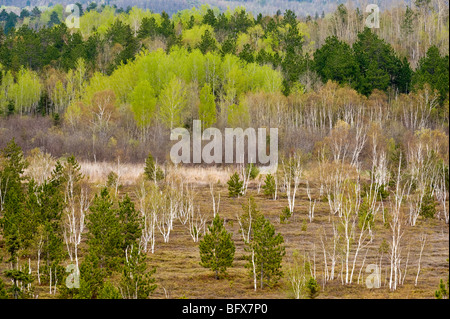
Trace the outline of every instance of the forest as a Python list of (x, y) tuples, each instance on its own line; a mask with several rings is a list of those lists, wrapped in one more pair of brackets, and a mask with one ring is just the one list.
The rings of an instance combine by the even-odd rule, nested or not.
[[(301, 16), (289, 9), (272, 14), (254, 13), (242, 6), (224, 10), (206, 5), (170, 13), (135, 7), (123, 8), (113, 4), (76, 3), (80, 15), (78, 28), (67, 22), (68, 13), (60, 3), (45, 8), (25, 6), (19, 14), (2, 8), (0, 15), (0, 298), (146, 299), (155, 298), (448, 298), (449, 190), (449, 21), (448, 4), (440, 0), (417, 0), (407, 5), (391, 6), (380, 11), (380, 28), (367, 28), (365, 9), (339, 3), (333, 11)], [(173, 164), (169, 158), (171, 130), (180, 126), (191, 132), (193, 120), (200, 120), (203, 128), (278, 128), (279, 166), (274, 174), (261, 174), (259, 163), (224, 165)]]

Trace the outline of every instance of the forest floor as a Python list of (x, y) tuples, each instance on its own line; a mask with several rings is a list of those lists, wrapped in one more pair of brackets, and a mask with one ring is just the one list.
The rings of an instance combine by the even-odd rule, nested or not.
[[(225, 228), (232, 233), (236, 248), (234, 265), (227, 270), (228, 275), (216, 281), (213, 272), (200, 266), (198, 243), (194, 243), (187, 227), (176, 220), (168, 243), (163, 242), (161, 234), (157, 233), (154, 254), (148, 253), (148, 266), (156, 268), (155, 278), (157, 286), (151, 298), (175, 298), (210, 299), (220, 298), (259, 299), (293, 298), (289, 282), (285, 275), (275, 287), (254, 291), (252, 278), (246, 265), (244, 246), (238, 223), (237, 216), (243, 213), (242, 206), (250, 196), (254, 197), (258, 208), (275, 226), (277, 232), (281, 233), (285, 241), (286, 255), (283, 261), (284, 273), (292, 258), (295, 249), (302, 255), (306, 254), (315, 269), (317, 281), (322, 286), (318, 298), (433, 298), (441, 278), (446, 280), (449, 273), (449, 226), (443, 220), (433, 219), (419, 219), (414, 227), (407, 226), (403, 239), (402, 258), (402, 274), (405, 278), (404, 283), (394, 292), (389, 292), (389, 253), (380, 254), (379, 248), (383, 240), (390, 242), (391, 230), (383, 224), (381, 213), (377, 215), (373, 232), (373, 241), (361, 252), (356, 266), (352, 285), (342, 285), (340, 260), (336, 266), (336, 278), (323, 284), (324, 268), (321, 235), (332, 236), (329, 207), (327, 202), (320, 199), (318, 187), (312, 189), (312, 198), (316, 200), (314, 221), (309, 222), (308, 215), (309, 200), (306, 191), (306, 185), (301, 183), (297, 194), (294, 213), (286, 223), (280, 223), (280, 213), (288, 204), (286, 196), (273, 200), (268, 198), (258, 191), (258, 184), (253, 180), (245, 197), (229, 198), (225, 179), (221, 179), (213, 188), (216, 196), (220, 193), (220, 216), (225, 219)], [(194, 203), (208, 218), (208, 225), (213, 218), (212, 201), (209, 185), (202, 179), (194, 183), (195, 195)], [(378, 263), (382, 262), (381, 279), (381, 288), (367, 289), (365, 282), (368, 275), (365, 270), (368, 264)], [(425, 234), (427, 239), (421, 261), (421, 268), (417, 286), (415, 286), (420, 248), (420, 236)], [(55, 298), (48, 294), (48, 286), (35, 286), (35, 293), (41, 298)], [(121, 194), (128, 193), (133, 200), (136, 186), (130, 181), (124, 184)], [(5, 254), (0, 265), (2, 273), (8, 266)], [(222, 172), (219, 177), (230, 176)], [(365, 265), (361, 267), (365, 255)], [(85, 248), (82, 242), (81, 251)], [(120, 278), (112, 279), (118, 282)]]

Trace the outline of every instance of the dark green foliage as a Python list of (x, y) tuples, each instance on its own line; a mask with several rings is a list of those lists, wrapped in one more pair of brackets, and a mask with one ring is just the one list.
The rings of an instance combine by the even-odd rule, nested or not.
[(161, 169), (156, 163), (152, 155), (151, 156), (150, 152), (146, 160), (145, 165), (144, 173), (147, 179), (151, 181), (156, 181), (156, 182), (161, 180), (164, 179), (164, 173)]
[(50, 16), (50, 19), (48, 23), (48, 27), (51, 28), (52, 26), (60, 24), (61, 22), (58, 16), (56, 11), (53, 11)]
[(201, 36), (201, 40), (199, 44), (198, 43), (198, 47), (203, 54), (205, 54), (210, 51), (215, 51), (217, 47), (216, 44), (216, 42), (214, 38), (211, 34), (209, 30), (205, 30), (204, 34)]
[(92, 254), (89, 254), (82, 263), (80, 267), (80, 288), (68, 289), (70, 294), (72, 295), (73, 299), (97, 299), (99, 295), (103, 288), (104, 282), (105, 277), (106, 279), (106, 273), (105, 269), (101, 267), (100, 259), (96, 256)]
[(127, 193), (123, 200), (119, 204), (118, 217), (121, 224), (121, 235), (123, 238), (122, 246), (122, 250), (138, 245), (138, 240), (141, 236), (142, 232), (141, 226), (141, 222), (140, 212), (136, 211), (134, 203), (131, 200)]
[(100, 196), (96, 194), (90, 209), (91, 213), (87, 215), (87, 222), (86, 224), (89, 231), (87, 237), (88, 250), (90, 255), (98, 259), (98, 266), (103, 269), (105, 269), (109, 272), (116, 270), (124, 253), (123, 248), (124, 240), (121, 231), (121, 225), (115, 209), (113, 207), (113, 203), (106, 188), (101, 191)]
[[(266, 284), (266, 286), (272, 286), (277, 283), (282, 276), (283, 275), (281, 262), (285, 254), (284, 240), (281, 234), (275, 234), (275, 227), (262, 215), (258, 215), (253, 221), (253, 237), (249, 245), (246, 250), (254, 252), (255, 265), (257, 277), (259, 277), (260, 287), (262, 290)], [(251, 256), (248, 256), (249, 262), (248, 267), (253, 269), (251, 262)]]
[(149, 18), (145, 16), (142, 20), (139, 31), (138, 32), (138, 38), (143, 39), (149, 37), (154, 38), (157, 33), (158, 29), (157, 30), (158, 26), (154, 17)]
[(6, 278), (11, 279), (12, 283), (12, 287), (8, 291), (14, 299), (27, 299), (31, 297), (32, 290), (31, 292), (26, 288), (28, 284), (32, 283), (33, 281), (32, 275), (28, 273), (28, 271), (20, 269), (12, 269), (10, 270), (6, 270), (4, 274)]
[(254, 54), (254, 49), (249, 45), (251, 44), (245, 44), (242, 51), (238, 54), (239, 58), (244, 61), (248, 63), (252, 63), (255, 61)]
[(320, 76), (323, 82), (327, 82), (329, 80), (335, 81), (341, 84), (347, 84), (354, 88), (357, 87), (360, 75), (359, 70), (359, 66), (351, 48), (347, 43), (339, 40), (336, 36), (327, 37), (325, 44), (314, 52), (314, 68)]
[(438, 299), (447, 299), (448, 297), (449, 286), (449, 282), (447, 279), (447, 287), (445, 284), (442, 278), (441, 280), (440, 278), (439, 289), (435, 291), (435, 298)]
[(433, 195), (430, 189), (427, 189), (423, 198), (420, 208), (420, 210), (419, 214), (425, 218), (434, 218), (434, 217), (436, 213), (436, 203)]
[(430, 85), (432, 90), (437, 90), (440, 96), (440, 102), (443, 103), (448, 96), (449, 92), (449, 55), (441, 56), (437, 47), (432, 45), (428, 50), (425, 57), (422, 57), (419, 61), (418, 67), (413, 77), (412, 82), (415, 87), (422, 89), (426, 83)]
[(221, 49), (220, 51), (222, 56), (224, 56), (227, 54), (235, 54), (236, 52), (236, 37), (232, 35), (229, 35), (224, 41), (222, 44)]
[(315, 278), (311, 277), (307, 283), (306, 286), (307, 291), (310, 299), (314, 299), (318, 296), (320, 289), (320, 287)]
[(288, 222), (288, 219), (292, 216), (292, 212), (291, 214), (289, 207), (285, 207), (282, 211), (280, 215), (280, 223), (282, 223), (283, 224)]
[(229, 196), (232, 197), (238, 197), (242, 195), (243, 191), (243, 181), (240, 180), (240, 177), (238, 173), (236, 172), (231, 176), (229, 181), (227, 182), (228, 186)]
[(215, 16), (214, 12), (212, 9), (208, 9), (206, 14), (203, 16), (203, 20), (202, 23), (204, 24), (208, 24), (215, 28), (217, 21), (217, 20)]
[(276, 182), (274, 176), (270, 174), (269, 174), (267, 175), (266, 176), (265, 183), (262, 187), (264, 191), (264, 194), (273, 197), (276, 191)]
[(209, 268), (215, 272), (215, 278), (219, 280), (219, 275), (225, 275), (227, 267), (231, 267), (234, 259), (235, 249), (235, 245), (232, 239), (232, 234), (227, 232), (224, 226), (224, 221), (217, 215), (213, 220), (212, 225), (208, 227), (208, 231), (200, 242), (199, 247), (201, 260), (200, 264), (202, 267)]
[(98, 299), (122, 299), (122, 297), (118, 289), (112, 284), (108, 281), (105, 283), (104, 283), (103, 287), (99, 294)]
[(34, 223), (30, 217), (31, 212), (26, 209), (26, 193), (25, 191), (23, 173), (27, 165), (22, 152), (21, 148), (17, 145), (13, 138), (0, 153), (0, 185), (1, 193), (4, 194), (3, 203), (1, 208), (2, 216), (0, 220), (0, 224), (3, 230), (3, 234), (6, 244), (6, 248), (10, 255), (13, 261), (19, 249), (27, 247), (30, 245), (34, 231), (33, 232)]
[(409, 88), (410, 77), (411, 71), (409, 65), (406, 60), (401, 61), (396, 55), (392, 47), (374, 33), (369, 28), (365, 28), (364, 31), (358, 34), (358, 40), (354, 43), (353, 48), (356, 60), (358, 64), (361, 77), (358, 86), (358, 91), (363, 94), (368, 95), (375, 89), (386, 91), (388, 86), (392, 86), (400, 90), (400, 92), (406, 92)]
[(147, 299), (149, 296), (157, 287), (154, 283), (155, 279), (151, 277), (156, 271), (156, 267), (149, 271), (147, 271), (146, 258), (145, 254), (140, 253), (136, 245), (130, 247), (127, 250), (126, 258), (122, 273), (122, 276), (120, 284), (120, 290), (124, 299)]
[(4, 283), (2, 279), (0, 277), (0, 299), (8, 299), (9, 297), (9, 295)]

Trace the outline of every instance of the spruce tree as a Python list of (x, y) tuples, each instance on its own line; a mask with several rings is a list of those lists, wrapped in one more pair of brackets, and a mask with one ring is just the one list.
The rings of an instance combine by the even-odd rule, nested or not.
[(215, 278), (219, 280), (219, 275), (226, 274), (226, 269), (232, 266), (235, 252), (235, 245), (231, 238), (232, 234), (227, 232), (224, 226), (224, 221), (217, 214), (211, 225), (208, 228), (208, 232), (200, 242), (199, 247), (201, 260), (200, 264), (202, 267), (209, 268), (215, 272)]

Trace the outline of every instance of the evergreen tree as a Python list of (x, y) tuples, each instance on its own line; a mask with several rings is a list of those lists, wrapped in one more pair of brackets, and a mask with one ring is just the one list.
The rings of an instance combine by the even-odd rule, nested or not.
[(116, 270), (124, 253), (123, 249), (124, 241), (120, 220), (117, 215), (116, 211), (113, 207), (113, 203), (105, 187), (101, 192), (99, 197), (96, 193), (90, 208), (91, 213), (87, 215), (87, 227), (89, 231), (87, 235), (87, 242), (89, 255), (94, 256), (98, 260), (98, 266), (109, 273), (113, 270)]
[(219, 280), (219, 275), (226, 274), (226, 269), (232, 266), (235, 252), (235, 245), (231, 238), (232, 234), (227, 232), (224, 226), (224, 221), (217, 214), (209, 228), (208, 226), (208, 231), (200, 242), (199, 247), (201, 260), (200, 264), (202, 267), (209, 268), (215, 272), (215, 278)]
[(3, 163), (3, 170), (0, 170), (0, 185), (1, 193), (4, 194), (3, 203), (0, 209), (2, 216), (0, 220), (0, 224), (2, 228), (7, 250), (10, 254), (12, 260), (14, 259), (19, 249), (27, 247), (30, 243), (34, 233), (33, 230), (34, 223), (32, 223), (29, 215), (30, 211), (26, 209), (26, 194), (24, 188), (24, 179), (23, 174), (27, 164), (24, 158), (21, 148), (16, 144), (13, 138), (1, 152), (0, 159)]
[(262, 187), (264, 191), (264, 194), (267, 196), (273, 197), (275, 195), (276, 189), (276, 182), (274, 176), (270, 174), (269, 174), (267, 175), (264, 183), (265, 183)]
[(416, 71), (412, 77), (413, 86), (419, 89), (422, 89), (426, 83), (430, 85), (433, 90), (435, 89), (439, 92), (441, 105), (448, 98), (449, 90), (449, 55), (441, 56), (437, 47), (432, 45), (428, 50), (425, 57), (422, 57), (419, 61)]
[[(253, 237), (249, 247), (254, 251), (254, 259), (256, 274), (258, 275), (261, 289), (263, 289), (265, 285), (271, 286), (277, 283), (284, 273), (281, 270), (281, 263), (285, 253), (284, 240), (281, 234), (275, 234), (275, 228), (263, 215), (259, 215), (253, 222)], [(252, 264), (247, 266), (252, 267)]]
[(123, 240), (122, 249), (124, 250), (130, 247), (137, 246), (142, 233), (141, 225), (141, 221), (140, 212), (136, 211), (134, 203), (131, 200), (127, 193), (123, 200), (119, 204), (119, 209), (118, 213), (120, 222), (122, 227), (122, 232)]
[(210, 51), (215, 51), (217, 47), (215, 38), (213, 36), (209, 30), (207, 28), (204, 33), (201, 37), (201, 40), (197, 47), (198, 47), (203, 54), (205, 54)]
[(161, 169), (156, 163), (150, 152), (145, 163), (144, 173), (148, 180), (157, 182), (163, 179), (164, 179), (164, 173)]
[(241, 181), (238, 173), (236, 172), (231, 176), (229, 181), (227, 182), (228, 186), (229, 194), (230, 197), (239, 197), (243, 192), (243, 181)]
[(320, 289), (320, 287), (315, 278), (311, 277), (307, 283), (306, 286), (307, 291), (310, 299), (315, 299), (319, 293)]
[(57, 25), (61, 23), (61, 22), (56, 11), (53, 11), (50, 16), (50, 19), (47, 25), (48, 25), (49, 28), (54, 27), (52, 26)]
[(347, 84), (354, 88), (358, 85), (359, 77), (359, 67), (352, 50), (350, 46), (344, 42), (339, 40), (336, 36), (327, 38), (324, 45), (315, 51), (314, 56), (314, 68), (320, 76), (323, 82), (327, 82), (329, 80), (335, 81), (342, 84)]
[(128, 247), (127, 251), (120, 284), (120, 289), (123, 299), (147, 299), (149, 296), (157, 287), (154, 283), (155, 279), (151, 277), (156, 271), (154, 267), (151, 271), (147, 271), (146, 258), (145, 254), (141, 253), (136, 245)]
[(434, 218), (436, 211), (436, 205), (434, 197), (432, 194), (430, 189), (427, 189), (421, 204), (419, 214), (425, 218)]

